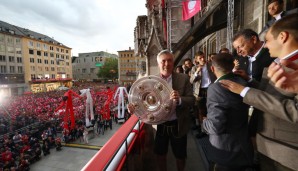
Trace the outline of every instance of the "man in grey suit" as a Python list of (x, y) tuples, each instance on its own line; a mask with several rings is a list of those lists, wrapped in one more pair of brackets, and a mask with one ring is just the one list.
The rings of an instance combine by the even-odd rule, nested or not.
[(248, 112), (249, 106), (242, 102), (242, 97), (229, 91), (220, 85), (219, 81), (225, 79), (234, 81), (242, 85), (246, 85), (248, 83), (242, 78), (232, 73), (234, 65), (234, 59), (232, 55), (225, 53), (221, 53), (216, 55), (213, 59), (211, 68), (218, 79), (209, 86), (207, 96), (207, 111), (208, 109), (207, 117), (203, 121), (203, 128), (209, 135), (209, 140), (214, 149), (215, 154), (213, 154), (211, 159), (215, 164), (212, 169), (216, 171), (229, 170), (241, 171), (252, 166), (253, 154), (253, 147), (248, 135)]
[[(202, 51), (198, 51), (195, 55), (195, 61), (196, 65), (192, 67), (190, 79), (190, 82), (193, 86), (193, 93), (195, 97), (195, 104), (194, 109), (195, 107), (196, 124), (197, 127), (201, 126), (203, 117), (206, 117), (207, 111), (206, 105), (206, 101), (208, 86), (216, 79), (210, 68), (210, 64), (206, 60), (205, 55)], [(201, 129), (198, 129), (199, 133), (195, 137), (200, 138), (207, 134), (203, 133), (205, 132), (201, 132)]]
[[(187, 148), (187, 134), (190, 128), (190, 107), (193, 106), (194, 98), (191, 86), (188, 75), (179, 73), (174, 73), (174, 57), (172, 53), (167, 50), (162, 50), (157, 56), (157, 61), (160, 72), (160, 77), (166, 80), (173, 90), (170, 94), (169, 98), (173, 100), (177, 104), (176, 109), (172, 114), (168, 121), (157, 125), (157, 129), (155, 138), (154, 151), (157, 155), (157, 162), (160, 170), (167, 170), (167, 156), (168, 146), (170, 142), (172, 149), (174, 155), (176, 159), (177, 171), (183, 171), (185, 167), (186, 154)], [(134, 109), (133, 105), (129, 104), (128, 107), (130, 113), (133, 113)]]
[[(269, 78), (267, 76), (267, 71), (264, 72), (260, 85), (260, 90), (253, 88), (249, 88), (228, 80), (221, 80), (222, 85), (235, 93), (240, 94), (244, 97), (243, 100), (246, 104), (252, 105), (264, 112), (259, 115), (260, 121), (258, 125), (257, 142), (258, 151), (260, 152), (260, 159), (261, 169), (267, 171), (289, 171), (298, 170), (298, 114), (297, 93), (288, 93), (280, 89), (275, 88), (272, 82), (269, 82)], [(296, 23), (298, 23), (298, 14), (292, 14), (274, 23), (270, 28), (266, 36), (267, 41), (265, 46), (269, 49), (270, 55), (279, 57), (277, 59), (289, 58), (292, 60), (297, 60), (298, 56), (293, 55), (298, 52), (298, 28)], [(269, 71), (269, 76), (272, 76)], [(276, 64), (272, 64), (273, 67)]]

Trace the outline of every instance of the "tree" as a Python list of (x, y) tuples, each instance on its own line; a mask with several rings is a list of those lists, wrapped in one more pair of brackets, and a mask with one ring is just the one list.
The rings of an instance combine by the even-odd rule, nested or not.
[(102, 67), (101, 66), (97, 75), (99, 78), (110, 79), (116, 79), (118, 76), (118, 59), (114, 58), (107, 58), (105, 61), (104, 65)]

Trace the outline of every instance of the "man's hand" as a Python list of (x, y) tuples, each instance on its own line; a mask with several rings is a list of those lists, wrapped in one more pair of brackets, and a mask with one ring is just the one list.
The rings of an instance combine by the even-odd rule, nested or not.
[[(274, 62), (269, 66), (267, 75), (275, 85), (277, 87), (285, 90), (286, 91), (294, 93), (298, 93), (298, 65), (295, 63), (288, 60), (281, 60), (280, 62), (281, 64), (280, 66)], [(293, 69), (293, 71), (285, 71), (282, 67), (281, 65), (283, 65), (291, 69)]]
[(250, 79), (250, 78), (247, 73), (243, 70), (237, 70), (233, 72), (234, 74), (238, 75), (247, 81), (251, 80)]
[(203, 66), (199, 65), (197, 68), (196, 72), (200, 72), (201, 71)]
[(175, 104), (179, 104), (180, 95), (179, 95), (178, 91), (174, 90), (170, 93), (170, 99), (171, 99), (175, 102), (177, 103)]
[(128, 112), (131, 114), (133, 114), (135, 110), (135, 106), (131, 103), (130, 102), (127, 106)]
[(236, 59), (233, 61), (234, 65), (234, 69), (237, 70), (238, 70), (240, 65), (239, 60)]
[(238, 94), (242, 93), (241, 92), (245, 87), (240, 84), (234, 82), (229, 80), (222, 80), (218, 81), (220, 82), (222, 86), (226, 88), (232, 92)]

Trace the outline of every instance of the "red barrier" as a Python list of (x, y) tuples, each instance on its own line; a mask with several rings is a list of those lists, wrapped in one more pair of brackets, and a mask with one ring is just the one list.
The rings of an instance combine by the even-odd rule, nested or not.
[[(82, 170), (87, 171), (94, 171), (98, 170), (99, 171), (104, 170), (108, 167), (110, 163), (130, 134), (132, 132), (134, 132), (133, 129), (139, 120), (135, 115), (132, 115), (119, 129), (99, 151), (95, 155), (85, 166)], [(117, 167), (117, 170), (121, 170), (126, 158), (126, 155), (124, 155), (119, 164)], [(127, 149), (131, 149), (137, 137), (137, 136), (138, 135), (134, 136), (131, 142), (128, 147), (129, 148)], [(129, 150), (128, 150), (127, 153), (131, 151)]]

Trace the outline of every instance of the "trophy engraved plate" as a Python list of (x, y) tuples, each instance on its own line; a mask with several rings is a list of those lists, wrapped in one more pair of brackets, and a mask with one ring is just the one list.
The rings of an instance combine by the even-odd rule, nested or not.
[(139, 117), (139, 119), (148, 124), (159, 124), (165, 122), (171, 115), (176, 106), (170, 98), (170, 93), (172, 89), (165, 80), (157, 76), (152, 75), (145, 77), (141, 78), (135, 81), (131, 87), (128, 97), (129, 103), (133, 104), (135, 109), (134, 114)]

